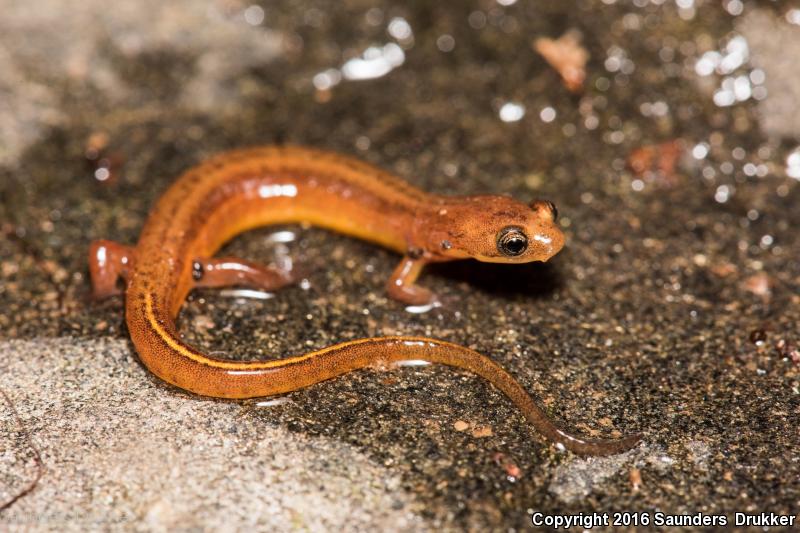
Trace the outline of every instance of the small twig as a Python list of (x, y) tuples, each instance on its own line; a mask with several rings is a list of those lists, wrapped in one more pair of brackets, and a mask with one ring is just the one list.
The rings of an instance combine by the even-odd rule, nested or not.
[(20, 431), (33, 453), (34, 461), (36, 465), (36, 474), (33, 480), (20, 492), (4, 503), (0, 504), (0, 513), (10, 507), (20, 499), (34, 490), (43, 475), (44, 467), (39, 451), (34, 445), (29, 433), (23, 424), (19, 415), (11, 400), (1, 388), (0, 393), (9, 407), (15, 419)]

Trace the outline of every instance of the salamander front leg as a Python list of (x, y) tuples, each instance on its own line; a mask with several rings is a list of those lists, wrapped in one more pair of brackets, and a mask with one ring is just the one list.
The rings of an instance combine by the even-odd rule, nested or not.
[(195, 287), (214, 288), (234, 286), (239, 285), (267, 291), (274, 291), (288, 285), (295, 283), (299, 278), (297, 271), (274, 268), (233, 257), (221, 257), (219, 258), (198, 258), (193, 261), (192, 274), (195, 281)]
[(406, 304), (413, 305), (423, 305), (432, 303), (437, 300), (433, 292), (415, 283), (427, 261), (423, 259), (415, 259), (406, 255), (398, 265), (387, 282), (386, 289), (390, 297)]
[(93, 291), (92, 295), (96, 300), (119, 294), (123, 292), (117, 285), (117, 281), (121, 278), (127, 281), (129, 273), (133, 263), (134, 249), (109, 240), (97, 240), (90, 243), (89, 254), (89, 269)]

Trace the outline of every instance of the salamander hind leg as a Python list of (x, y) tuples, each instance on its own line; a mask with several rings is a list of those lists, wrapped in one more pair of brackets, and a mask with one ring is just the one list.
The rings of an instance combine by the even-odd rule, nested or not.
[(192, 274), (197, 288), (215, 288), (235, 286), (242, 286), (269, 291), (273, 291), (297, 282), (303, 277), (297, 269), (290, 270), (271, 267), (234, 257), (221, 257), (217, 258), (198, 258), (193, 261)]
[(90, 244), (88, 261), (92, 287), (92, 295), (96, 300), (123, 293), (117, 284), (120, 278), (127, 281), (128, 276), (133, 263), (134, 249), (109, 240), (96, 240)]
[(409, 305), (424, 305), (434, 303), (437, 299), (433, 292), (415, 283), (427, 261), (405, 256), (398, 265), (387, 282), (386, 289), (389, 296), (394, 299)]

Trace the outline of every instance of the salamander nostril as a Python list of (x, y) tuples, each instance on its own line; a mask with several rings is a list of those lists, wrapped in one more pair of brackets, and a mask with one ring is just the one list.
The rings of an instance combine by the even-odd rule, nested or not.
[(554, 223), (558, 217), (558, 210), (555, 204), (548, 200), (534, 200), (529, 204), (532, 210), (536, 212), (540, 216), (544, 215), (545, 211), (549, 212), (549, 216)]
[(558, 217), (558, 210), (556, 206), (553, 202), (549, 201), (545, 201), (546, 204), (550, 210), (552, 215), (553, 222), (557, 221)]

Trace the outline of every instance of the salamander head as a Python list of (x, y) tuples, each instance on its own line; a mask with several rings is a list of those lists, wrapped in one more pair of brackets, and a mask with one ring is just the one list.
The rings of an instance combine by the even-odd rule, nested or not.
[(472, 258), (485, 262), (512, 263), (524, 263), (534, 261), (546, 261), (559, 252), (564, 244), (564, 237), (556, 222), (558, 214), (555, 206), (552, 202), (540, 200), (525, 204), (504, 196), (474, 196), (460, 199), (440, 210), (436, 227), (441, 229), (433, 234), (438, 238), (436, 254), (453, 258)]

